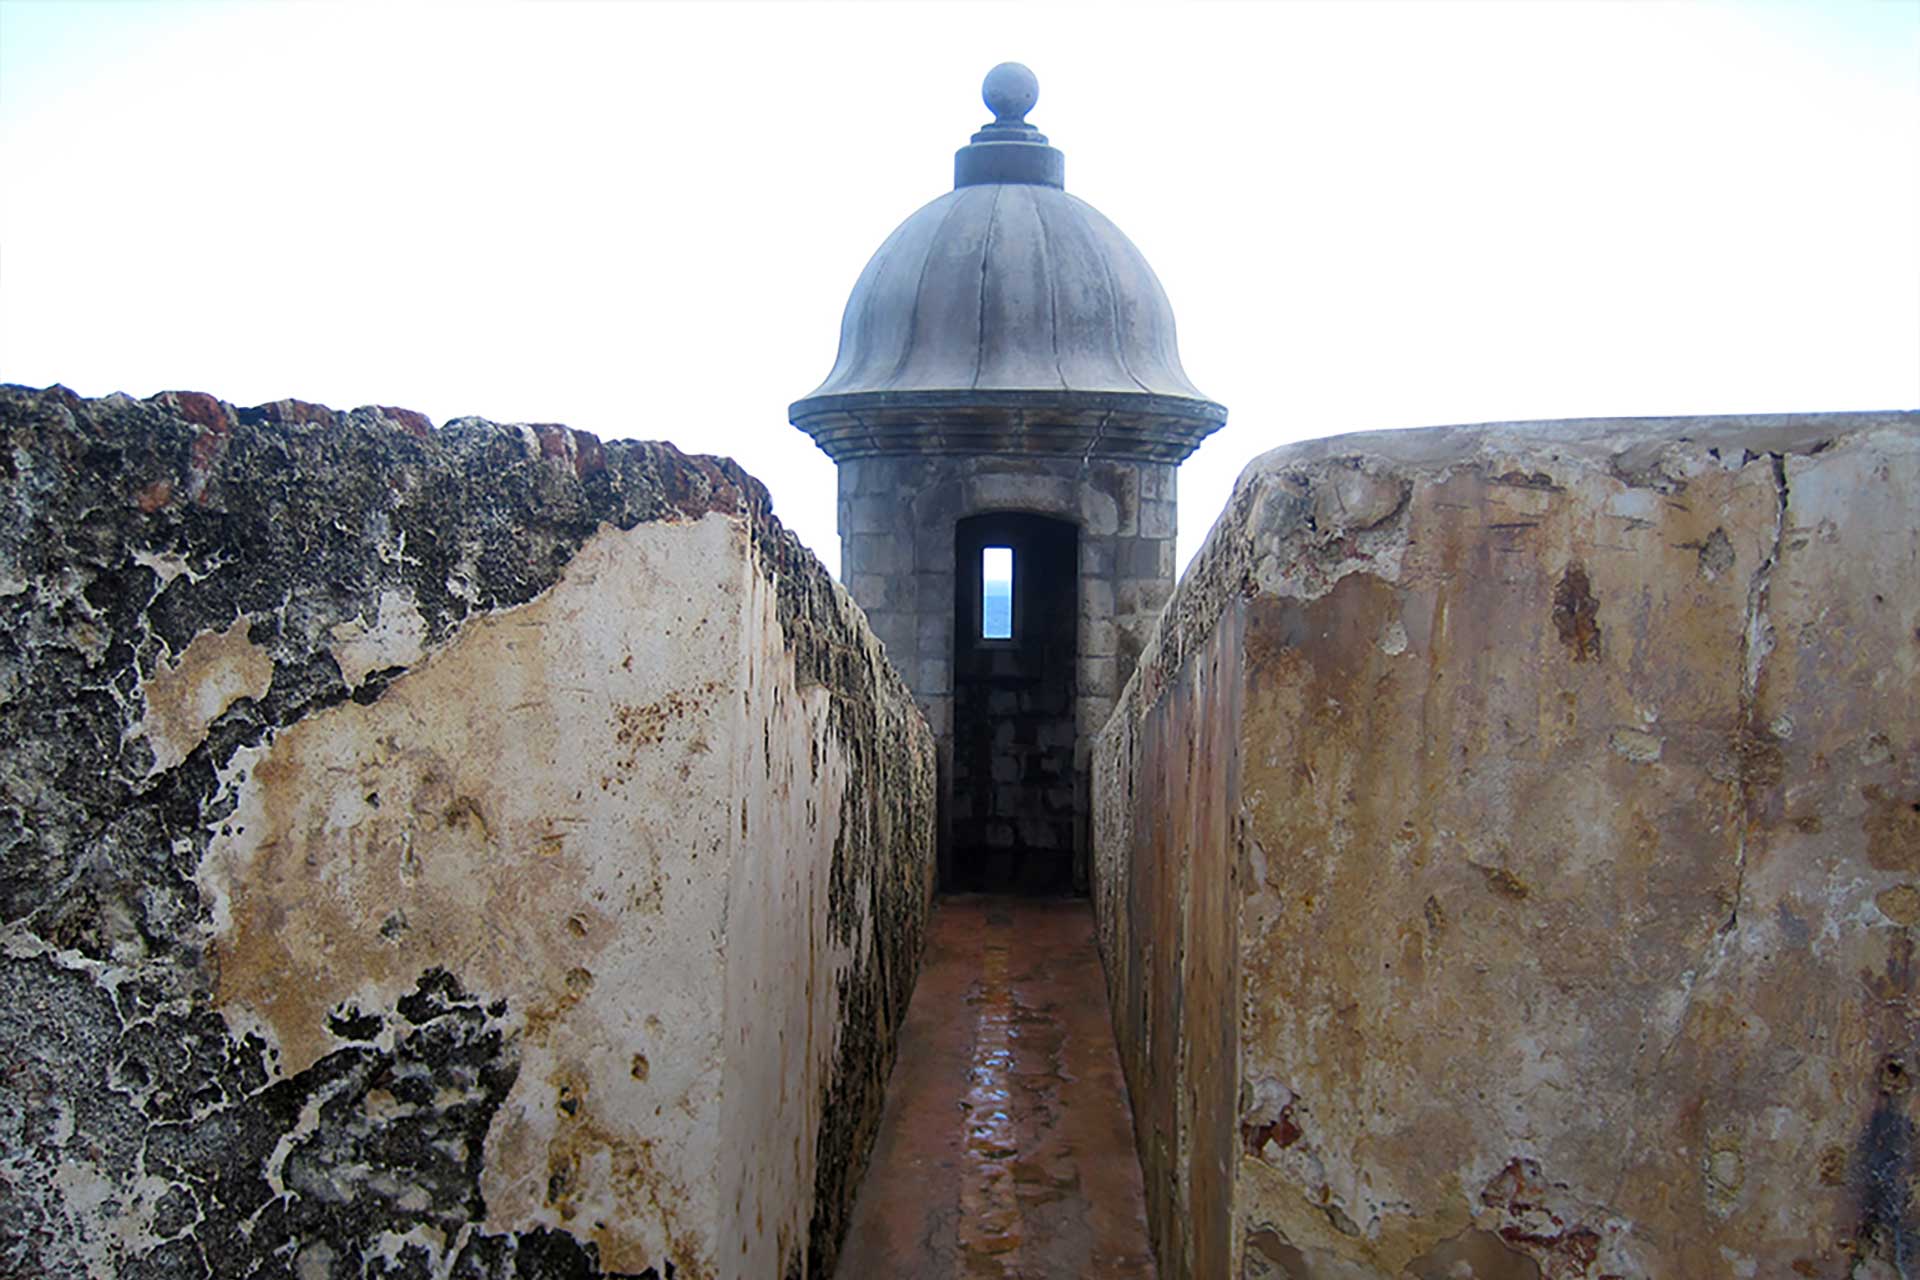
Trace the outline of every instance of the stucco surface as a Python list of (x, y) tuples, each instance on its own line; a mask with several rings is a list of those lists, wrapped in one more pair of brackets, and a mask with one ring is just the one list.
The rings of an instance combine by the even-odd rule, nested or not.
[(932, 738), (851, 601), (768, 513), (764, 490), (730, 463), (546, 427), (460, 421), (433, 432), (416, 414), (283, 403), (244, 411), (187, 392), (143, 402), (0, 390), (10, 498), (0, 529), (0, 715), (15, 749), (0, 768), (5, 1030), (14, 1057), (0, 1085), (0, 1270), (52, 1275), (802, 1276), (830, 1274), (922, 945), (933, 872)]
[[(1912, 958), (1920, 885), (1920, 418), (1863, 414), (1502, 425), (1343, 437), (1277, 450), (1251, 465), (1147, 648), (1096, 755), (1096, 898), (1114, 1002), (1120, 1038), (1138, 1113), (1175, 1112), (1219, 1038), (1193, 1007), (1217, 985), (1194, 969), (1193, 953), (1222, 958), (1238, 1016), (1231, 1222), (1222, 1241), (1161, 1229), (1162, 1268), (1183, 1275), (1216, 1248), (1246, 1277), (1884, 1276), (1911, 1273), (1920, 1245), (1912, 1196), (1916, 1034)], [(1228, 635), (1238, 636), (1237, 797), (1230, 823), (1202, 811), (1116, 805), (1180, 765), (1205, 723), (1171, 735)], [(1199, 919), (1200, 869), (1217, 846), (1231, 861), (1236, 918), (1186, 933), (1184, 967), (1149, 960), (1133, 887), (1175, 853), (1190, 862), (1181, 913)], [(1147, 1182), (1199, 1186), (1189, 1152), (1155, 1149), (1140, 1122)], [(1186, 1205), (1181, 1223), (1198, 1231), (1212, 1206)]]

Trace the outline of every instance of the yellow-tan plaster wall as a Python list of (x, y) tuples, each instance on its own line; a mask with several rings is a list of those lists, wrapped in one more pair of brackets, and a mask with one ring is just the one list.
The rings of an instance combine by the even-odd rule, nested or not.
[[(1184, 945), (1234, 948), (1237, 1089), (1230, 1215), (1183, 1204), (1183, 1224), (1232, 1221), (1221, 1240), (1161, 1229), (1163, 1273), (1290, 1278), (1892, 1276), (1916, 1251), (1913, 1072), (1920, 1056), (1911, 959), (1920, 893), (1920, 430), (1914, 414), (1804, 417), (1533, 424), (1342, 437), (1279, 450), (1253, 464), (1173, 603), (1100, 747), (1098, 792), (1172, 768), (1192, 740), (1153, 736), (1230, 632), (1239, 634), (1238, 808), (1224, 838), (1239, 918)], [(1173, 853), (1199, 869), (1201, 828), (1176, 809), (1152, 824), (1104, 822), (1096, 852), (1103, 941), (1137, 1112), (1178, 1110), (1194, 1064), (1216, 1052), (1213, 1029), (1163, 1013), (1194, 1001), (1196, 974), (1150, 964), (1124, 889)], [(1155, 1148), (1141, 1127), (1149, 1186), (1186, 1156)], [(1198, 1260), (1232, 1253), (1228, 1273)]]
[[(586, 543), (552, 589), (528, 604), (476, 620), (365, 706), (349, 701), (297, 723), (266, 746), (242, 752), (227, 778), (238, 805), (204, 860), (200, 881), (215, 905), (219, 1009), (234, 1026), (262, 1032), (290, 1076), (338, 1046), (327, 1015), (339, 1006), (390, 1007), (435, 966), (507, 1005), (520, 1071), (486, 1138), (481, 1182), (488, 1232), (558, 1229), (596, 1244), (602, 1268), (630, 1274), (671, 1262), (681, 1277), (781, 1274), (806, 1249), (813, 1206), (815, 1150), (843, 1018), (841, 981), (874, 946), (870, 919), (846, 941), (830, 928), (828, 878), (856, 771), (822, 686), (801, 686), (744, 518), (711, 513), (695, 521), (604, 530)], [(920, 765), (931, 802), (931, 742), (902, 695), (892, 712), (887, 745)], [(930, 803), (920, 821), (926, 895), (932, 870)]]

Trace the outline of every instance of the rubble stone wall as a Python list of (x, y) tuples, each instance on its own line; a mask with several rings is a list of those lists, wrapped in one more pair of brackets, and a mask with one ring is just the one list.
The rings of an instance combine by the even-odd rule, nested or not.
[[(1835, 414), (1499, 425), (1339, 437), (1275, 450), (1251, 465), (1152, 638), (1095, 755), (1096, 909), (1165, 1276), (1225, 1274), (1294, 1280), (1907, 1275), (1920, 1257), (1914, 1145), (1920, 1036), (1914, 957), (1920, 887), (1920, 414)], [(1224, 1044), (1233, 1057), (1231, 1144), (1212, 1162), (1176, 1119), (1220, 1109), (1212, 1072)], [(1202, 805), (1147, 799), (1174, 783), (1202, 790), (1195, 760), (1227, 772)], [(1226, 885), (1233, 918), (1198, 926)]]
[(434, 431), (418, 414), (282, 403), (242, 410), (190, 392), (141, 401), (0, 388), (0, 735), (0, 1038), (0, 1273), (66, 1276), (827, 1276), (864, 1163), (920, 950), (933, 881), (935, 780), (932, 736), (850, 600), (770, 514), (764, 489), (731, 463), (566, 430), (461, 419)]

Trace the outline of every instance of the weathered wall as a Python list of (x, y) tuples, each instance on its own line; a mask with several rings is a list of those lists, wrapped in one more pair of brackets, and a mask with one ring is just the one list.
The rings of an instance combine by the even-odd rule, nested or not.
[(201, 394), (99, 400), (0, 389), (6, 504), (0, 511), (0, 731), (11, 745), (0, 765), (0, 1033), (11, 1047), (0, 1085), (0, 1273), (67, 1275), (815, 1276), (829, 1274), (917, 963), (933, 875), (932, 738), (850, 601), (770, 515), (763, 489), (730, 463), (546, 427), (459, 420), (437, 431), (401, 410), (332, 411), (291, 401), (239, 411)]
[[(1277, 450), (1249, 468), (1144, 655), (1096, 757), (1096, 896), (1123, 1057), (1143, 1117), (1178, 1115), (1221, 1040), (1202, 1004), (1238, 1009), (1232, 1206), (1180, 1205), (1185, 1236), (1156, 1214), (1167, 1275), (1203, 1274), (1228, 1251), (1247, 1278), (1911, 1276), (1919, 1260), (1912, 1076), (1920, 1057), (1913, 957), (1920, 889), (1920, 414), (1524, 424), (1341, 437)], [(1222, 821), (1231, 787), (1203, 805), (1121, 805), (1162, 782), (1216, 711), (1197, 695), (1222, 659), (1237, 661), (1237, 807)], [(1140, 1123), (1148, 1184), (1201, 1188), (1191, 1150), (1160, 1147)], [(1237, 918), (1196, 929), (1214, 858), (1229, 860)], [(1183, 901), (1153, 904), (1139, 885), (1156, 877)], [(1194, 952), (1227, 959), (1225, 976), (1196, 974)], [(1157, 957), (1175, 939), (1188, 955), (1179, 965)], [(1183, 915), (1185, 934), (1147, 916)]]
[(1234, 959), (1233, 826), (1239, 809), (1240, 617), (1233, 607), (1141, 714), (1117, 714), (1100, 742), (1095, 764), (1096, 907), (1117, 1041), (1122, 1047), (1151, 1223), (1165, 1277), (1186, 1279), (1227, 1274), (1233, 1162), (1237, 1017)]

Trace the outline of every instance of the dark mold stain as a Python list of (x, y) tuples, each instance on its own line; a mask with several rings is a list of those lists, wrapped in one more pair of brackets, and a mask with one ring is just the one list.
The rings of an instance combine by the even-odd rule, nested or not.
[(1560, 639), (1568, 648), (1576, 662), (1596, 660), (1601, 656), (1601, 629), (1597, 619), (1599, 603), (1592, 593), (1587, 572), (1582, 564), (1575, 562), (1569, 566), (1554, 588), (1551, 617)]
[(1909, 933), (1894, 938), (1883, 974), (1862, 974), (1868, 1007), (1879, 1012), (1878, 1039), (1891, 1047), (1883, 1051), (1875, 1069), (1871, 1107), (1851, 1154), (1851, 1183), (1858, 1212), (1852, 1237), (1854, 1257), (1886, 1263), (1898, 1276), (1911, 1276), (1920, 1265), (1920, 1227), (1913, 1204), (1915, 1125), (1910, 1115), (1913, 1063), (1920, 1058), (1920, 1015), (1913, 1003), (1915, 945)]
[(1486, 881), (1489, 890), (1497, 895), (1517, 901), (1524, 901), (1530, 896), (1531, 888), (1525, 881), (1504, 867), (1470, 864), (1480, 871)]
[[(155, 1278), (284, 1276), (288, 1257), (336, 1258), (335, 1269), (370, 1252), (382, 1235), (427, 1227), (452, 1238), (485, 1215), (479, 1184), (486, 1132), (518, 1073), (517, 1053), (500, 1026), (504, 1006), (486, 1006), (443, 970), (428, 971), (394, 1012), (341, 1009), (330, 1021), (336, 1033), (356, 1041), (291, 1077), (271, 1081), (266, 1048), (258, 1039), (233, 1040), (220, 1017), (203, 1006), (177, 1013), (165, 990), (136, 983), (108, 990), (85, 973), (41, 959), (0, 961), (0, 1034), (19, 1046), (0, 1092), (33, 1101), (15, 1158), (57, 1160), (62, 1137), (54, 1117), (67, 1112), (96, 1169), (142, 1169), (171, 1185), (158, 1200), (153, 1228), (171, 1240), (148, 1253), (119, 1258), (122, 1274)], [(451, 1274), (476, 1277), (600, 1276), (595, 1251), (560, 1233), (498, 1235), (470, 1232)], [(58, 1208), (33, 1195), (11, 1194), (7, 1229), (0, 1232), (0, 1274), (63, 1274), (77, 1264)], [(408, 1024), (385, 1051), (370, 1044), (397, 1015)], [(370, 1274), (434, 1274), (423, 1251), (413, 1269)]]
[(1890, 794), (1878, 784), (1868, 784), (1861, 789), (1868, 806), (1862, 820), (1862, 827), (1867, 843), (1868, 860), (1874, 868), (1881, 870), (1920, 870), (1920, 802), (1907, 796)]
[(1724, 529), (1716, 527), (1699, 549), (1698, 560), (1699, 570), (1702, 576), (1712, 579), (1726, 574), (1735, 564), (1736, 556), (1733, 546)]

